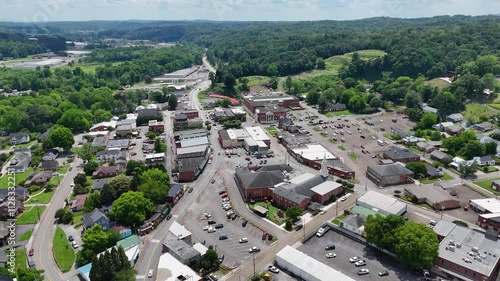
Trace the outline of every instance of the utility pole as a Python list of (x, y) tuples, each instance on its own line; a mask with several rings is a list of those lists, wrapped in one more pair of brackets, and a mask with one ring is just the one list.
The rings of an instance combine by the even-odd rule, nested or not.
[(441, 221), (443, 217), (443, 213), (445, 209), (445, 206), (441, 206)]
[(255, 251), (252, 252), (253, 260), (253, 276), (257, 275), (256, 274), (255, 261)]

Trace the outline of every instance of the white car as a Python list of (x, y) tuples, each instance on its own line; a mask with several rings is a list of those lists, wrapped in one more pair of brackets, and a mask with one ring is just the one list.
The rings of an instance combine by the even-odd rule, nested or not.
[(76, 241), (72, 241), (71, 244), (74, 249), (77, 249), (79, 246), (77, 242)]
[(326, 258), (335, 258), (336, 256), (336, 254), (334, 253), (327, 253), (326, 256)]
[(363, 260), (358, 260), (360, 261), (355, 262), (355, 266), (357, 267), (361, 266), (365, 266), (366, 264), (367, 263)]
[(369, 274), (369, 270), (367, 269), (360, 269), (357, 273), (358, 275), (362, 275)]
[(212, 233), (216, 231), (215, 228), (211, 227), (209, 227), (207, 231), (207, 233)]
[(270, 265), (268, 268), (269, 271), (273, 273), (277, 274), (279, 273), (279, 269), (274, 266)]
[(350, 263), (354, 263), (360, 260), (359, 258), (355, 256), (356, 257), (353, 257), (349, 259)]
[(325, 210), (321, 210), (319, 213), (322, 215), (326, 213), (326, 211)]
[(346, 201), (347, 197), (345, 196), (344, 196), (340, 199), (342, 202)]
[(205, 231), (208, 231), (210, 227), (211, 226), (207, 226), (203, 227), (204, 232)]
[(153, 277), (153, 273), (154, 273), (153, 269), (150, 269), (148, 272), (148, 278), (152, 278)]
[(247, 243), (248, 241), (248, 239), (246, 238), (240, 238), (239, 241), (239, 243)]

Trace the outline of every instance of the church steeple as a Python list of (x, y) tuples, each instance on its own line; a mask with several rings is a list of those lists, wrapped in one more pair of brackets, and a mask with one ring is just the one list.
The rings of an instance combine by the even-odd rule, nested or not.
[(326, 154), (325, 152), (324, 157), (321, 163), (321, 167), (320, 172), (322, 176), (327, 177), (328, 175), (327, 163), (326, 158)]

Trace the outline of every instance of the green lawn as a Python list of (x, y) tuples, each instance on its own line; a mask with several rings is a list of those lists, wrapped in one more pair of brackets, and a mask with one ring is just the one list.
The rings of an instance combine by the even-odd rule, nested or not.
[[(278, 225), (280, 225), (284, 223), (284, 219), (280, 218), (276, 215), (276, 212), (281, 209), (274, 206), (270, 203), (260, 202), (256, 202), (255, 204), (251, 204), (250, 207), (251, 208), (252, 208), (257, 205), (267, 208), (269, 210), (268, 214), (268, 218), (272, 221)], [(283, 213), (286, 213), (284, 212), (286, 211), (282, 210)]]
[(461, 113), (464, 115), (464, 119), (468, 119), (475, 123), (479, 123), (480, 121), (480, 116), (483, 116), (490, 117), (497, 114), (499, 112), (498, 111), (488, 106), (483, 104), (473, 103), (468, 103), (470, 104), (466, 104), (466, 108), (464, 112)]
[(353, 152), (352, 153), (348, 153), (349, 157), (351, 157), (353, 159), (357, 159), (358, 158), (358, 154)]
[(249, 87), (265, 85), (269, 84), (270, 78), (265, 76), (249, 76), (245, 77), (248, 79), (248, 85)]
[(343, 116), (352, 115), (352, 113), (348, 110), (343, 110), (345, 111), (340, 111), (330, 112), (326, 113), (325, 116), (330, 118), (332, 117), (339, 116)]
[(440, 178), (443, 180), (451, 180), (455, 178), (447, 173), (444, 173), (443, 177)]
[(441, 79), (437, 78), (430, 80), (425, 82), (425, 83), (431, 85), (434, 89), (434, 87), (438, 87), (439, 90), (441, 90), (446, 87), (450, 85), (451, 84)]
[(488, 106), (492, 107), (498, 110), (500, 110), (500, 104), (496, 103), (490, 103), (492, 104), (488, 104)]
[(28, 143), (15, 145), (14, 148), (25, 148), (29, 147), (37, 142), (36, 140), (33, 140), (29, 142)]
[(441, 180), (438, 178), (423, 178), (425, 179), (421, 179), (420, 182), (423, 184), (427, 184), (439, 181)]
[(29, 230), (24, 233), (19, 237), (19, 241), (26, 241), (30, 239), (33, 233), (33, 229), (31, 229)]
[(268, 127), (264, 129), (268, 132), (270, 132), (268, 133), (274, 137), (278, 132), (279, 134), (279, 130), (275, 127)]
[(333, 144), (334, 144), (338, 143), (332, 139), (330, 139), (329, 142)]
[(77, 211), (79, 212), (74, 212), (73, 215), (73, 224), (76, 225), (82, 222), (83, 212), (81, 211)]
[(54, 193), (55, 188), (51, 190), (53, 191), (47, 192), (43, 191), (36, 194), (38, 195), (33, 196), (31, 201), (36, 202), (32, 199), (37, 200), (38, 203), (45, 204), (49, 203)]
[[(22, 173), (19, 173), (15, 174), (14, 179), (15, 177), (15, 184), (17, 185), (21, 182), (26, 180), (30, 174), (34, 171), (33, 168), (29, 168), (28, 170)], [(3, 175), (0, 179), (0, 188), (8, 188), (9, 184), (9, 178), (7, 174), (5, 175)]]
[(70, 164), (67, 164), (61, 167), (57, 170), (57, 173), (62, 174), (68, 173), (67, 172), (70, 166)]
[[(91, 73), (95, 73), (95, 69), (98, 67), (102, 67), (105, 65), (101, 63), (76, 63), (76, 60), (75, 63), (74, 67), (71, 67), (67, 65), (63, 66), (60, 67), (62, 68), (66, 68), (75, 69), (76, 67), (80, 67), (84, 72), (88, 73), (93, 72)], [(115, 62), (111, 64), (115, 66), (121, 64), (121, 62)]]
[(17, 220), (17, 224), (33, 224), (37, 222), (38, 220), (38, 215), (40, 215), (41, 216), (46, 207), (44, 206), (41, 206), (37, 207), (33, 207), (27, 211), (24, 212)]
[(27, 257), (26, 252), (24, 249), (20, 249), (15, 251), (16, 257), (15, 263), (16, 265), (16, 269), (21, 268), (27, 268)]
[[(486, 172), (486, 173), (495, 172), (499, 170), (495, 167), (490, 166), (486, 166), (487, 171)], [(485, 172), (482, 167), (481, 169), (480, 167), (480, 171)]]
[(64, 272), (70, 271), (75, 261), (75, 252), (72, 247), (69, 243), (63, 230), (59, 227), (57, 227), (55, 235), (53, 241), (53, 251), (54, 257), (60, 269)]
[(338, 146), (338, 147), (340, 150), (344, 151), (347, 149), (343, 146)]
[(339, 225), (341, 220), (345, 218), (346, 216), (347, 215), (343, 214), (334, 219), (332, 221), (333, 224)]
[(483, 188), (484, 189), (489, 191), (497, 195), (500, 195), (500, 192), (497, 191), (492, 189), (491, 186), (493, 181), (498, 180), (500, 180), (500, 178), (496, 178), (496, 179), (485, 180), (473, 182), (477, 185)]
[(59, 175), (60, 176), (56, 176), (52, 178), (49, 182), (50, 183), (56, 186), (58, 186), (63, 178), (63, 176)]
[(317, 127), (314, 127), (313, 130), (318, 132), (322, 130), (321, 129)]

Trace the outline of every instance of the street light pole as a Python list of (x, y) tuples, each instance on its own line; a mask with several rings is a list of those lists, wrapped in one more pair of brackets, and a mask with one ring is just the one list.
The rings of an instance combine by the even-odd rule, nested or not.
[(254, 271), (253, 276), (257, 275), (256, 274), (255, 261), (255, 253), (253, 250), (252, 254), (253, 258), (253, 273)]

